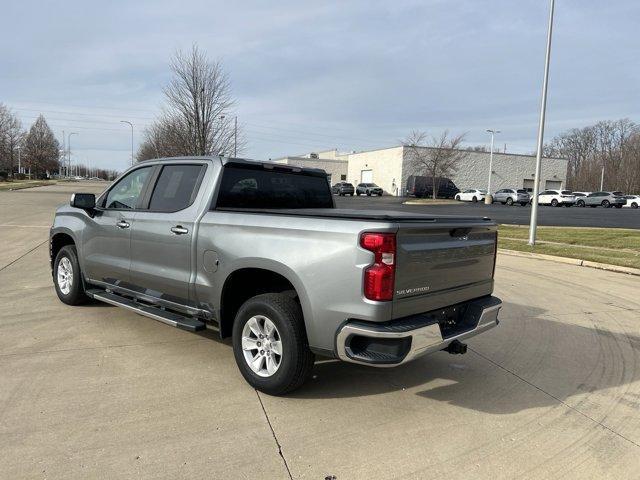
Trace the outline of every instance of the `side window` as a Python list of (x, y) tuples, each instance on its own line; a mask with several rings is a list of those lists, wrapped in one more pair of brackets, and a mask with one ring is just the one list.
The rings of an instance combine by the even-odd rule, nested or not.
[(163, 212), (173, 212), (184, 209), (192, 203), (195, 192), (201, 172), (204, 167), (201, 165), (165, 165), (162, 170), (159, 176), (151, 197), (149, 207), (150, 210)]
[(104, 206), (106, 209), (133, 209), (135, 208), (143, 188), (145, 182), (151, 171), (152, 166), (137, 169), (131, 172), (124, 177), (108, 192)]

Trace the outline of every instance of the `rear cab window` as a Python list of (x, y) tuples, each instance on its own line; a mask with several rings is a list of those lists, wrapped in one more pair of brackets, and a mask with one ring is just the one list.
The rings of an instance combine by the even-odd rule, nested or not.
[(227, 164), (223, 169), (221, 182), (214, 208), (278, 209), (325, 208), (334, 208), (333, 199), (328, 181), (325, 174), (277, 168), (266, 168), (261, 165)]

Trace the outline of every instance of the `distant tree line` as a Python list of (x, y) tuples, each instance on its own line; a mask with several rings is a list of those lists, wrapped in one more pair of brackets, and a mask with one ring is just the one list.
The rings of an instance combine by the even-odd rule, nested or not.
[(24, 131), (19, 119), (5, 104), (0, 104), (0, 177), (5, 178), (20, 175), (18, 169), (19, 165), (23, 172), (29, 172), (37, 178), (53, 174), (59, 172), (60, 145), (42, 114), (37, 118), (28, 131)]
[(233, 156), (236, 151), (239, 155), (244, 149), (245, 142), (241, 131), (237, 128), (232, 109), (235, 103), (231, 95), (229, 79), (220, 62), (210, 60), (194, 45), (189, 53), (178, 51), (171, 60), (170, 67), (172, 78), (170, 82), (164, 89), (165, 102), (161, 114), (145, 132), (137, 154), (138, 161), (154, 158), (164, 157), (218, 155)]
[(575, 190), (595, 191), (600, 189), (601, 177), (604, 167), (604, 179), (603, 186), (605, 190), (618, 190), (628, 193), (640, 193), (640, 126), (632, 121), (626, 119), (601, 121), (593, 125), (569, 130), (553, 138), (544, 148), (544, 155), (548, 157), (568, 158), (567, 188)]

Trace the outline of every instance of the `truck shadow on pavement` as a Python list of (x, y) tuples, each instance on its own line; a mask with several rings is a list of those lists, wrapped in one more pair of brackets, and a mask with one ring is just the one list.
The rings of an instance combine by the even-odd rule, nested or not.
[(553, 316), (538, 308), (505, 303), (500, 327), (467, 341), (470, 349), (466, 355), (457, 356), (442, 352), (423, 357), (413, 362), (392, 369), (379, 369), (340, 362), (335, 360), (319, 360), (315, 366), (313, 379), (300, 390), (289, 396), (297, 399), (346, 398), (399, 392), (412, 393), (432, 402), (445, 402), (452, 405), (493, 414), (511, 414), (527, 409), (557, 405), (573, 396), (580, 396), (568, 403), (574, 405), (589, 401), (587, 397), (596, 392), (607, 396), (606, 403), (618, 402), (635, 409), (640, 409), (640, 391), (630, 391), (629, 385), (640, 380), (640, 369), (637, 361), (640, 354), (640, 336), (627, 333), (615, 318), (616, 311), (595, 314), (581, 313), (583, 326), (572, 323), (563, 315)]

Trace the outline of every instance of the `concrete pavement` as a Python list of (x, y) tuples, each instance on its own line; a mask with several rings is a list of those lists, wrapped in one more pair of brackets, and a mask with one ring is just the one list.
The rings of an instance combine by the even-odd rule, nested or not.
[(0, 241), (3, 245), (0, 272), (0, 478), (284, 478), (322, 479), (333, 474), (337, 479), (402, 478), (636, 478), (640, 464), (640, 278), (513, 256), (498, 258), (496, 294), (505, 301), (500, 327), (469, 341), (470, 352), (463, 357), (439, 353), (395, 369), (380, 370), (322, 360), (316, 364), (314, 379), (303, 389), (284, 399), (258, 394), (245, 383), (236, 368), (229, 343), (217, 340), (214, 333), (191, 334), (102, 303), (70, 308), (58, 301), (51, 283), (46, 241), (54, 205), (67, 201), (70, 191), (101, 187), (74, 184), (13, 192), (0, 192)]

